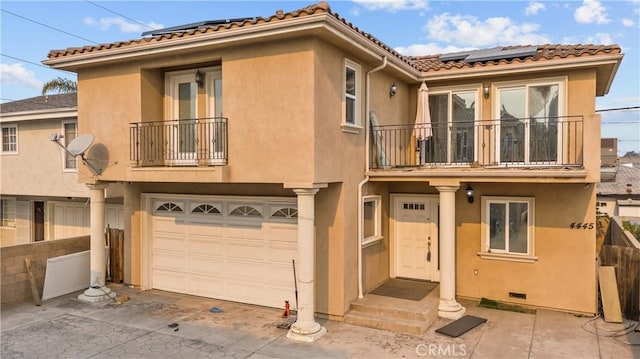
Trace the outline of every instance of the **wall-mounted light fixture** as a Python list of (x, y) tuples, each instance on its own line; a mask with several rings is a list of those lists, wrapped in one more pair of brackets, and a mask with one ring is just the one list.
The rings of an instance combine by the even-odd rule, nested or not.
[(393, 82), (390, 88), (389, 96), (392, 97), (396, 95), (398, 90), (397, 85)]
[(490, 88), (489, 84), (484, 84), (483, 87), (483, 94), (485, 99), (488, 99), (490, 94)]
[(198, 69), (195, 74), (195, 81), (197, 84), (199, 88), (203, 88), (204, 84), (204, 75)]
[(473, 203), (474, 201), (474, 190), (469, 183), (466, 188), (466, 196), (467, 194), (468, 203)]

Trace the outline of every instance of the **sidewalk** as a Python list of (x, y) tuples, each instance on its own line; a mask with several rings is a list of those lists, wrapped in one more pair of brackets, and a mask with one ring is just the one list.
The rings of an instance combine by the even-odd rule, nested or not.
[[(608, 335), (613, 330), (622, 329), (622, 325), (606, 323), (599, 319), (588, 323), (589, 318), (539, 309), (536, 314), (523, 314), (477, 307), (475, 302), (464, 301), (468, 314), (487, 318), (488, 322), (454, 339), (435, 333), (436, 329), (451, 321), (439, 319), (422, 335), (414, 336), (349, 325), (340, 322), (320, 320), (329, 332), (316, 342), (310, 344), (293, 342), (286, 338), (286, 330), (278, 329), (280, 310), (156, 291), (141, 291), (114, 284), (113, 289), (120, 295), (128, 295), (131, 299), (118, 306), (110, 302), (97, 304), (80, 303), (76, 300), (77, 294), (65, 296), (48, 301), (37, 307), (30, 303), (3, 306), (1, 316), (1, 358), (8, 358), (306, 358), (419, 358), (442, 357), (481, 358), (640, 358), (640, 347), (627, 345), (610, 337), (597, 336), (584, 330), (595, 331), (597, 326), (601, 335)], [(640, 342), (640, 333), (636, 332), (616, 339)], [(213, 313), (208, 310), (214, 306), (224, 309), (223, 313)]]

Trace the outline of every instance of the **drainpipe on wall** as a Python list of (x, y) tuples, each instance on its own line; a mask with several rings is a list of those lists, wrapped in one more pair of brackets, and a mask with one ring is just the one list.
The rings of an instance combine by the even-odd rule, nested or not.
[(361, 241), (363, 234), (363, 224), (362, 217), (363, 213), (362, 194), (364, 185), (369, 181), (369, 176), (366, 174), (369, 172), (370, 142), (370, 132), (369, 128), (370, 120), (370, 75), (381, 70), (387, 66), (387, 58), (385, 55), (382, 59), (382, 64), (377, 67), (372, 69), (366, 73), (365, 96), (365, 114), (366, 116), (364, 128), (365, 134), (365, 177), (358, 185), (357, 199), (358, 201), (358, 225), (357, 230), (358, 236), (357, 240), (358, 246), (358, 298), (363, 299), (363, 272), (362, 245)]

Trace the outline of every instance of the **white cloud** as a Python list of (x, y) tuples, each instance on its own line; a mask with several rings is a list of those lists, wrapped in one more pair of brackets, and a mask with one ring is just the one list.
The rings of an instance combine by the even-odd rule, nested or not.
[(531, 1), (525, 9), (525, 14), (528, 16), (532, 15), (536, 15), (540, 10), (545, 10), (546, 8), (544, 4), (539, 2)]
[(424, 10), (428, 9), (428, 2), (425, 0), (354, 0), (355, 3), (360, 5), (364, 7), (365, 9), (373, 11), (378, 10), (385, 10), (393, 13), (397, 12), (401, 10)]
[(25, 69), (22, 64), (10, 64), (0, 63), (0, 82), (4, 84), (20, 84), (38, 90), (42, 90), (43, 83), (36, 78), (33, 72)]
[(595, 35), (587, 37), (585, 43), (598, 44), (604, 44), (608, 45), (614, 43), (613, 38), (610, 34), (604, 33), (596, 33)]
[(635, 23), (632, 19), (629, 19), (625, 18), (621, 20), (623, 25), (626, 27), (632, 27), (636, 24)]
[(579, 23), (591, 23), (602, 24), (607, 23), (610, 21), (607, 15), (607, 10), (599, 1), (595, 0), (584, 0), (582, 6), (578, 7), (575, 11), (574, 16), (575, 20)]
[(550, 39), (547, 36), (535, 33), (541, 27), (537, 24), (522, 23), (520, 25), (509, 18), (503, 17), (497, 17), (489, 18), (483, 21), (474, 16), (464, 15), (452, 15), (445, 13), (433, 17), (427, 24), (425, 28), (431, 38), (440, 42), (452, 43), (460, 46), (485, 47), (488, 45), (511, 45), (540, 44), (549, 43)]
[(615, 37), (610, 34), (606, 33), (597, 33), (593, 35), (583, 36), (582, 37), (574, 36), (563, 37), (560, 43), (567, 44), (593, 44), (610, 45), (616, 43), (614, 39)]
[(395, 50), (403, 55), (410, 56), (421, 56), (441, 54), (472, 50), (474, 50), (477, 48), (469, 47), (458, 47), (454, 45), (441, 46), (435, 43), (429, 43), (427, 44), (413, 44), (406, 47), (396, 47)]
[(143, 26), (142, 24), (131, 22), (129, 22), (124, 19), (120, 17), (105, 18), (101, 18), (97, 20), (91, 17), (85, 17), (83, 21), (85, 25), (96, 27), (101, 30), (109, 30), (113, 26), (119, 27), (120, 31), (124, 33), (128, 33), (143, 32), (149, 30), (149, 27), (155, 29), (159, 29), (164, 27), (164, 25), (153, 22), (147, 23), (147, 26)]

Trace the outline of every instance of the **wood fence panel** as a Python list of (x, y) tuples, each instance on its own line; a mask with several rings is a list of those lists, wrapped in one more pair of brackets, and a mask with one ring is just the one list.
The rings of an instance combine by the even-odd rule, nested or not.
[(640, 317), (640, 249), (632, 247), (628, 247), (603, 245), (600, 254), (601, 266), (611, 266), (615, 267), (621, 309), (625, 318), (637, 321)]
[(109, 245), (109, 260), (108, 277), (115, 283), (121, 283), (124, 279), (124, 231), (119, 229), (109, 229), (107, 233), (107, 245)]

